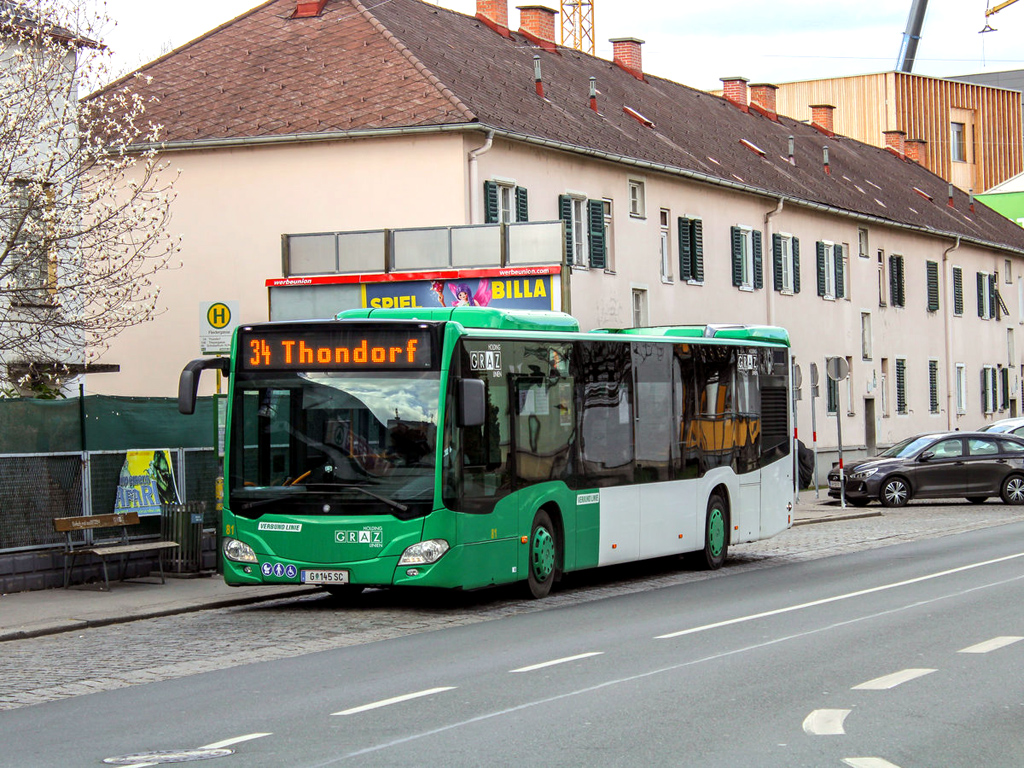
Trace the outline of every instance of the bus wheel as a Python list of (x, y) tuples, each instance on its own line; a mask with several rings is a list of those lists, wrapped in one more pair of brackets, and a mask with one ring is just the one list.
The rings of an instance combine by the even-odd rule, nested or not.
[(727, 507), (724, 500), (717, 492), (710, 496), (707, 509), (704, 547), (702, 556), (699, 552), (698, 564), (704, 569), (713, 570), (720, 568), (724, 563), (727, 557), (728, 551), (729, 536)]
[(557, 543), (556, 534), (549, 514), (544, 510), (539, 510), (535, 515), (529, 540), (528, 588), (530, 596), (536, 599), (544, 598), (550, 593), (557, 572)]

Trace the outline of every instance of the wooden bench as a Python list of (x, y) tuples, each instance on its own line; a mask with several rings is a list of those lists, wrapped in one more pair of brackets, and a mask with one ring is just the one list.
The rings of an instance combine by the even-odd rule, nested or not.
[[(128, 527), (140, 524), (140, 518), (136, 512), (85, 516), (54, 518), (53, 523), (55, 532), (64, 533), (66, 538), (64, 554), (64, 588), (68, 588), (76, 557), (81, 554), (91, 554), (100, 558), (103, 566), (104, 580), (104, 590), (109, 592), (109, 584), (106, 558), (112, 556), (121, 557), (119, 582), (124, 580), (129, 556), (138, 552), (157, 552), (161, 579), (161, 584), (165, 583), (163, 567), (163, 554), (167, 550), (179, 547), (177, 542), (169, 541), (129, 542)], [(74, 533), (86, 530), (121, 527), (120, 539), (115, 543), (98, 545), (76, 543), (73, 538)]]

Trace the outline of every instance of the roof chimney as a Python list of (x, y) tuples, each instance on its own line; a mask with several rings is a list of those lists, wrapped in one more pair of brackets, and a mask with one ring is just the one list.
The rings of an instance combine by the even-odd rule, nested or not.
[(919, 164), (923, 165), (926, 157), (926, 147), (927, 141), (923, 139), (907, 139), (905, 142), (905, 150), (907, 159)]
[(885, 148), (902, 158), (906, 156), (905, 145), (905, 132), (900, 130), (888, 130), (883, 132), (885, 139)]
[(625, 37), (609, 39), (613, 46), (613, 62), (620, 67), (638, 79), (643, 80), (641, 47), (645, 41), (635, 38)]
[(555, 17), (558, 12), (551, 8), (538, 5), (532, 6), (516, 6), (520, 13), (520, 32), (533, 42), (548, 50), (555, 50)]
[(307, 18), (320, 16), (327, 1), (328, 0), (297, 0), (296, 8), (291, 18)]
[(485, 23), (508, 37), (508, 11), (507, 0), (476, 0), (476, 17)]
[(720, 78), (723, 83), (723, 94), (726, 99), (746, 111), (748, 106), (748, 90), (747, 85), (749, 79), (741, 77), (728, 77), (726, 78)]
[(835, 106), (828, 104), (810, 105), (811, 113), (811, 122), (812, 126), (829, 136), (834, 136), (834, 116)]
[(763, 83), (749, 85), (750, 100), (751, 106), (755, 106), (761, 112), (773, 120), (777, 120), (776, 95), (778, 88), (776, 85)]

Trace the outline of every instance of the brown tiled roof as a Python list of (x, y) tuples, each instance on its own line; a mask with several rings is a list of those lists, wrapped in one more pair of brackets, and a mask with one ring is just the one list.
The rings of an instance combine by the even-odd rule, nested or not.
[[(829, 137), (810, 126), (785, 117), (773, 120), (753, 110), (743, 111), (726, 100), (647, 73), (642, 82), (613, 63), (566, 47), (546, 52), (515, 31), (507, 39), (477, 19), (417, 0), (392, 0), (364, 5), (357, 0), (328, 0), (320, 17), (291, 19), (297, 0), (272, 0), (142, 68), (150, 84), (135, 87), (154, 100), (147, 111), (167, 142), (196, 142), (411, 127), (474, 125), (524, 140), (700, 178), (901, 224), (1024, 250), (1024, 230), (978, 202), (971, 214), (966, 193), (954, 190), (954, 207), (948, 207), (947, 183), (930, 172), (885, 150), (842, 137)], [(533, 56), (540, 55), (545, 97), (536, 94)], [(589, 107), (589, 78), (597, 78), (599, 113)], [(823, 170), (823, 147), (829, 147), (830, 175)], [(788, 160), (789, 136), (795, 137), (794, 163)], [(651, 124), (643, 124), (624, 108), (644, 116)]]

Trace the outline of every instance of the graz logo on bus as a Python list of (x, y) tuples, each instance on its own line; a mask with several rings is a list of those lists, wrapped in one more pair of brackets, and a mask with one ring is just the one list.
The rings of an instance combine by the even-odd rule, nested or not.
[(381, 527), (368, 526), (361, 529), (348, 529), (335, 531), (335, 542), (341, 544), (364, 544), (372, 548), (379, 548), (383, 547), (383, 532)]
[(500, 349), (491, 349), (484, 351), (472, 351), (469, 353), (471, 370), (478, 371), (484, 371), (501, 372), (501, 353)]
[(757, 369), (758, 358), (756, 354), (750, 353), (741, 353), (737, 355), (737, 369), (740, 371), (756, 371)]

